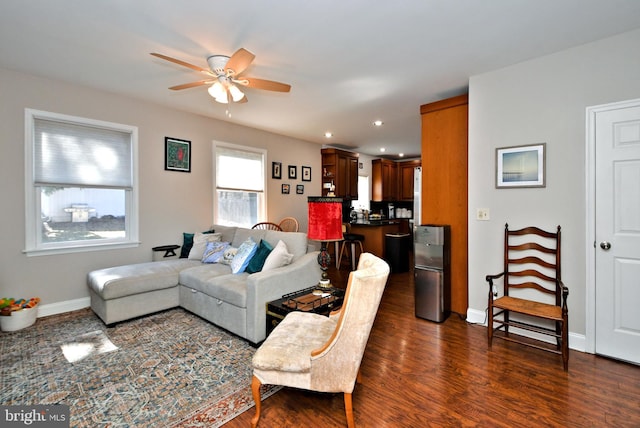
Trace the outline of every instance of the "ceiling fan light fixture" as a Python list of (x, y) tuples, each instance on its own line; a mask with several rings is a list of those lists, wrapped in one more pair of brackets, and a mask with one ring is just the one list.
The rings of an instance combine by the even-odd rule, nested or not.
[(220, 99), (218, 98), (226, 100), (224, 101), (225, 103), (227, 98), (226, 94), (226, 91), (223, 85), (218, 81), (216, 81), (208, 90), (209, 94), (219, 102), (223, 102), (217, 100)]
[(243, 99), (245, 95), (237, 86), (233, 85), (229, 85), (229, 92), (234, 102), (238, 102)]

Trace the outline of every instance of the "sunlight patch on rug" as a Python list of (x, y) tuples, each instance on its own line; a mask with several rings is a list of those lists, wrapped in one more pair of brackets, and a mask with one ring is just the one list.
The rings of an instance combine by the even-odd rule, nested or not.
[(90, 356), (107, 352), (110, 352), (118, 349), (108, 338), (102, 331), (94, 331), (92, 332), (81, 335), (72, 341), (62, 344), (61, 347), (63, 354), (67, 360), (72, 363), (82, 360)]

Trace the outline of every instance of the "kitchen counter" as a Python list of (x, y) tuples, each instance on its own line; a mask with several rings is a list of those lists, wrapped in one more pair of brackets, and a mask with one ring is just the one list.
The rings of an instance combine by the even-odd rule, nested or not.
[(362, 221), (350, 223), (350, 233), (359, 234), (364, 236), (363, 247), (365, 252), (369, 252), (379, 257), (384, 258), (385, 250), (385, 235), (401, 233), (405, 222), (408, 226), (408, 221), (402, 221), (407, 219), (393, 219), (391, 220), (384, 220)]

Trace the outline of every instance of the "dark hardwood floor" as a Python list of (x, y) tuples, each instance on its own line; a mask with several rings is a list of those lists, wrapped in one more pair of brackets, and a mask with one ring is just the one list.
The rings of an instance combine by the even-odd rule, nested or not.
[[(360, 427), (586, 427), (640, 427), (640, 367), (576, 351), (570, 351), (569, 371), (563, 372), (561, 357), (500, 340), (494, 340), (492, 351), (488, 350), (485, 326), (468, 324), (455, 313), (440, 325), (414, 316), (413, 275), (411, 271), (391, 275), (385, 291), (361, 366), (362, 382), (356, 385), (353, 395), (353, 405), (356, 425)], [(263, 402), (259, 427), (346, 427), (342, 394), (324, 394), (285, 388)], [(254, 412), (253, 408), (228, 423), (224, 427), (248, 427)], [(334, 267), (329, 272), (334, 283), (346, 284), (348, 268), (345, 263), (339, 272)]]

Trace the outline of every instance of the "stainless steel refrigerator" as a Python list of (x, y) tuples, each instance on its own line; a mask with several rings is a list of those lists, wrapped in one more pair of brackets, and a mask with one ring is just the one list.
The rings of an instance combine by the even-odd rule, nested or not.
[(450, 313), (450, 300), (451, 296), (450, 277), (450, 225), (420, 225), (414, 227), (414, 256), (415, 264), (414, 268), (415, 284), (415, 316), (437, 322), (444, 322)]

